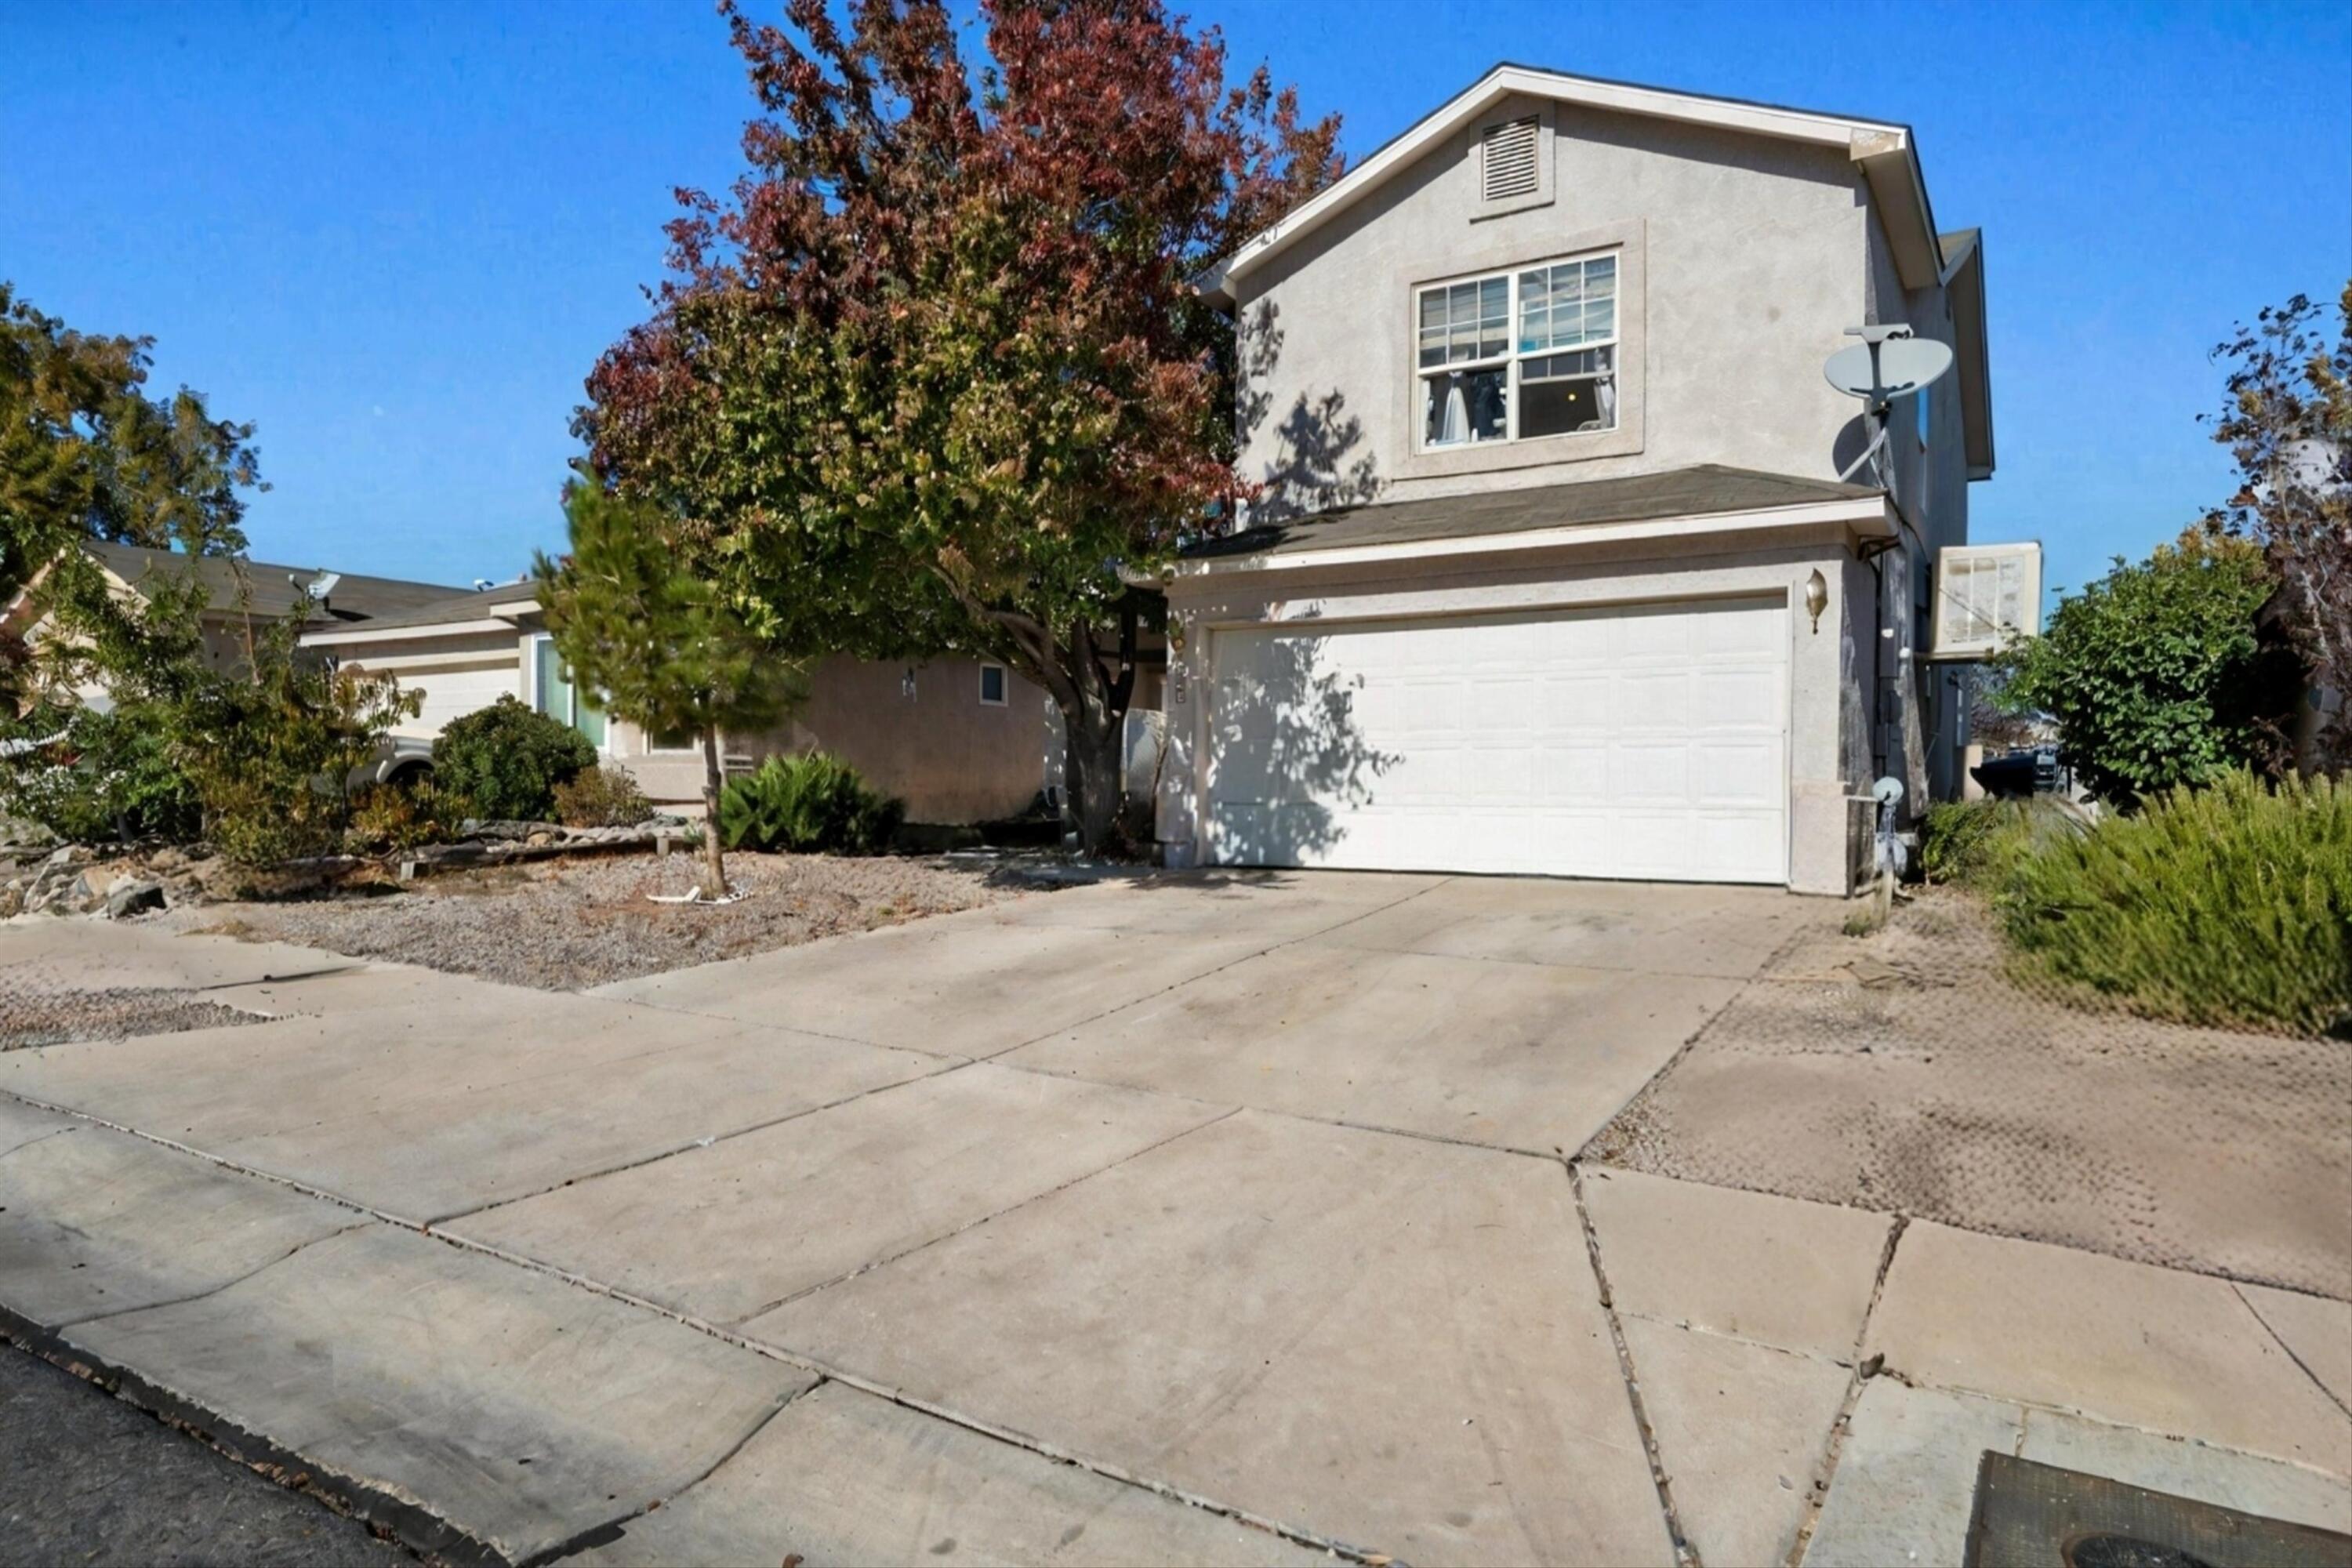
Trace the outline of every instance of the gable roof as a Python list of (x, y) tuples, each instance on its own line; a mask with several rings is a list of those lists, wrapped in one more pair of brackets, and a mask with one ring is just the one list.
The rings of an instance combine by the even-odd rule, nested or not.
[(1899, 122), (1858, 118), (1580, 76), (1504, 61), (1357, 164), (1341, 178), (1223, 258), (1201, 282), (1211, 298), (1230, 301), (1230, 284), (1362, 199), (1440, 142), (1472, 124), (1507, 97), (1525, 95), (1614, 111), (1677, 121), (1841, 148), (1860, 166), (1885, 214), (1892, 249), (1906, 289), (1936, 281), (1944, 267), (1911, 128)]
[(1244, 556), (1266, 556), (1522, 534), (1542, 531), (1856, 503), (1882, 503), (1885, 492), (1875, 488), (1715, 465), (1703, 465), (1663, 472), (1362, 505), (1248, 529), (1199, 542), (1182, 552), (1197, 562)]
[[(134, 592), (151, 573), (192, 574), (208, 591), (211, 607), (224, 611), (239, 605), (241, 589), (249, 586), (251, 612), (258, 616), (281, 616), (290, 614), (302, 591), (296, 583), (312, 584), (327, 574), (326, 568), (290, 566), (226, 556), (190, 556), (177, 552), (94, 540), (83, 545), (88, 553)], [(455, 586), (342, 573), (331, 586), (325, 607), (327, 616), (338, 620), (366, 620), (415, 608), (461, 592)]]

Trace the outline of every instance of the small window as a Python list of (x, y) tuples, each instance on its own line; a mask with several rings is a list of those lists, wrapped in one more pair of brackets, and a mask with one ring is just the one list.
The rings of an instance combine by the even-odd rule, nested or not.
[(563, 666), (551, 636), (541, 635), (535, 638), (533, 694), (536, 710), (577, 730), (600, 752), (605, 749), (607, 739), (606, 714), (592, 695), (578, 691)]
[(1535, 195), (1539, 189), (1540, 119), (1532, 116), (1486, 128), (1482, 140), (1482, 198), (1488, 203)]
[(688, 752), (699, 751), (699, 738), (689, 731), (667, 732), (654, 731), (646, 735), (646, 745), (649, 752)]
[(979, 700), (982, 705), (1002, 706), (1007, 703), (1007, 671), (1004, 666), (982, 663), (979, 670)]

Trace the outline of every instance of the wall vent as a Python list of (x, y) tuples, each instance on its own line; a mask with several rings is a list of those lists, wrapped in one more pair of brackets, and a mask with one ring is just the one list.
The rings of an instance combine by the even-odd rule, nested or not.
[(1539, 189), (1539, 117), (1531, 116), (1486, 128), (1482, 136), (1482, 198), (1488, 203), (1535, 195)]

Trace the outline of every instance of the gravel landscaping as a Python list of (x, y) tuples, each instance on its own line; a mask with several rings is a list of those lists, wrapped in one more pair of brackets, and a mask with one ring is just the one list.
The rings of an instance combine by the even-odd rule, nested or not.
[(39, 984), (23, 975), (11, 975), (0, 983), (0, 1051), (76, 1042), (108, 1040), (263, 1022), (261, 1016), (210, 1002), (192, 999), (184, 992), (164, 988), (133, 987), (82, 988), (69, 985)]
[(682, 849), (661, 860), (635, 853), (447, 873), (404, 885), (385, 883), (300, 899), (184, 907), (155, 919), (166, 928), (304, 944), (353, 956), (381, 958), (552, 990), (572, 990), (971, 908), (1039, 886), (1002, 863), (962, 859), (729, 854), (729, 875), (748, 897), (726, 906), (658, 903), (655, 896), (683, 894), (693, 886), (694, 858)]
[(2352, 1042), (2180, 1026), (2084, 1008), (2049, 988), (2018, 984), (1983, 906), (1960, 891), (1932, 888), (1897, 907), (1888, 927), (1865, 938), (1809, 933), (1780, 954), (1585, 1150), (1585, 1158), (1675, 1177), (1889, 1212), (2349, 1300), (2352, 1296)]

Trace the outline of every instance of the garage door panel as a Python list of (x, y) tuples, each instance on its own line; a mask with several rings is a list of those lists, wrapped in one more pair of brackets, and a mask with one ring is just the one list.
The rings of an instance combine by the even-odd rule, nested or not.
[(1778, 882), (1785, 874), (1786, 607), (1760, 603), (1671, 605), (1318, 626), (1310, 634), (1252, 628), (1218, 632), (1211, 648), (1219, 710), (1211, 713), (1209, 854), (1222, 862)]

